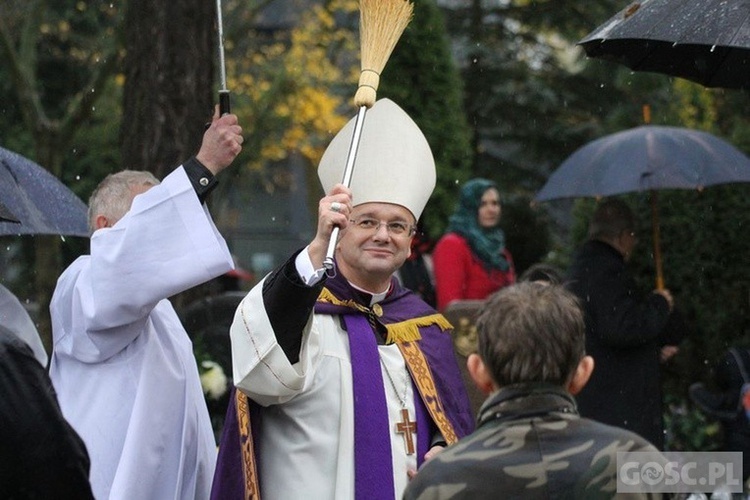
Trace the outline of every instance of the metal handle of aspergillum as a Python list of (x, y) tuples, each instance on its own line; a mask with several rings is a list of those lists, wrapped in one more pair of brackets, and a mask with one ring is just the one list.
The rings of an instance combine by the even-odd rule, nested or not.
[[(356, 119), (351, 143), (348, 152), (345, 168), (342, 179), (342, 184), (347, 187), (350, 187), (355, 161), (364, 123), (367, 106), (360, 106)], [(334, 265), (334, 254), (340, 229), (337, 225), (332, 231), (327, 250), (323, 263), (326, 273), (330, 275), (332, 273)]]
[(221, 85), (219, 92), (219, 104), (220, 116), (222, 116), (230, 113), (230, 100), (229, 91), (227, 88), (226, 71), (224, 51), (224, 36), (223, 31), (222, 8), (221, 0), (216, 0), (217, 17), (217, 21), (219, 56), (220, 81)]

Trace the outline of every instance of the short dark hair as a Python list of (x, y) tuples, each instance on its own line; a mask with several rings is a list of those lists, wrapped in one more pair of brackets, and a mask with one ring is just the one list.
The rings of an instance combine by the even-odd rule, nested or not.
[(491, 372), (494, 381), (500, 386), (532, 382), (546, 382), (562, 386), (570, 380), (580, 361), (585, 355), (585, 331), (583, 315), (577, 297), (561, 285), (538, 282), (522, 282), (502, 289), (490, 297), (480, 311), (476, 323), (478, 338), (478, 353)]
[(632, 211), (628, 205), (623, 201), (619, 199), (608, 199), (599, 204), (595, 211), (589, 224), (588, 233), (589, 238), (594, 239), (609, 239), (617, 237), (624, 231), (635, 229), (635, 219)]
[(563, 281), (563, 275), (561, 271), (552, 265), (543, 263), (535, 263), (525, 270), (518, 279), (519, 282), (533, 282), (540, 281), (552, 284), (561, 284)]

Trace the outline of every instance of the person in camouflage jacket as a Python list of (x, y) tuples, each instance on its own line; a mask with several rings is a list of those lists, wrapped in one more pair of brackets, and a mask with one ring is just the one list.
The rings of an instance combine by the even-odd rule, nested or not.
[[(557, 284), (537, 283), (522, 283), (505, 288), (490, 298), (479, 314), (476, 325), (479, 339), (479, 352), (469, 356), (467, 363), (470, 374), (482, 391), (491, 395), (480, 409), (476, 430), (423, 465), (405, 491), (404, 500), (528, 498), (552, 499), (565, 498), (613, 498), (617, 492), (617, 451), (643, 451), (659, 453), (655, 447), (637, 434), (580, 417), (573, 397), (585, 384), (593, 371), (594, 360), (585, 354), (585, 330), (583, 316), (575, 296)], [(638, 498), (646, 496), (620, 494), (616, 498)]]

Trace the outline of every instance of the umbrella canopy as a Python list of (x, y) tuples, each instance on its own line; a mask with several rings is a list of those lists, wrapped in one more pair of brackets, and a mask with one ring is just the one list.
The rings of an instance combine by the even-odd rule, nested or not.
[(4, 204), (0, 203), (0, 222), (10, 221), (9, 222), (19, 223), (18, 219), (15, 216)]
[(0, 221), (0, 235), (45, 234), (89, 236), (86, 205), (58, 179), (45, 169), (27, 158), (4, 148), (0, 147), (0, 201), (20, 223)]
[(622, 193), (676, 188), (689, 189), (701, 189), (708, 186), (725, 183), (750, 182), (750, 158), (723, 139), (705, 132), (685, 128), (649, 125), (645, 125), (599, 138), (578, 149), (559, 166), (536, 196), (537, 201), (577, 197), (604, 197)]
[(750, 0), (644, 0), (634, 2), (592, 32), (579, 42), (589, 56), (618, 62), (634, 70), (656, 72), (684, 78), (700, 83), (707, 87), (738, 88), (750, 88)]
[(727, 142), (709, 133), (684, 128), (644, 125), (595, 140), (578, 149), (558, 167), (534, 198), (538, 201), (578, 197), (603, 197), (630, 192), (648, 191), (651, 195), (653, 240), (657, 288), (664, 289), (661, 256), (657, 197), (657, 191), (663, 189), (697, 189), (718, 184), (750, 182), (750, 158)]

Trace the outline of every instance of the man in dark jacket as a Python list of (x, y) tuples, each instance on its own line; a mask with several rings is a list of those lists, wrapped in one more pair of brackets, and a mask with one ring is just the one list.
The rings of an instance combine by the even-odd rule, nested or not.
[[(575, 296), (560, 285), (527, 281), (505, 288), (488, 299), (476, 322), (479, 341), (478, 354), (469, 355), (467, 366), (474, 381), (486, 393), (492, 393), (480, 410), (476, 431), (434, 457), (422, 467), (405, 491), (404, 500), (478, 500), (502, 498), (548, 499), (575, 498), (613, 498), (617, 493), (617, 452), (649, 452), (661, 456), (651, 444), (634, 433), (583, 418), (578, 415), (573, 397), (586, 383), (594, 367), (593, 359), (585, 354), (583, 316)], [(647, 498), (647, 494), (634, 494), (626, 498)]]
[(8, 329), (0, 324), (0, 420), (0, 439), (3, 444), (0, 453), (0, 499), (93, 499), (88, 477), (90, 462), (84, 443), (64, 418), (60, 410), (52, 384), (43, 366), (38, 362), (29, 346)]
[[(5, 323), (12, 318), (19, 319), (13, 310), (0, 311), (0, 427), (0, 498), (17, 500), (54, 498), (62, 500), (69, 499), (82, 500), (93, 499), (88, 477), (90, 464), (88, 453), (82, 440), (63, 417), (52, 384), (42, 363), (47, 358), (44, 349), (35, 354), (27, 338), (6, 327)], [(0, 202), (0, 221), (16, 223), (20, 221)]]
[(637, 242), (634, 217), (629, 207), (621, 200), (611, 199), (601, 203), (595, 212), (589, 226), (589, 239), (577, 253), (567, 276), (568, 287), (579, 297), (585, 314), (586, 330), (586, 350), (595, 360), (597, 369), (587, 386), (577, 397), (578, 408), (582, 416), (627, 429), (639, 434), (661, 449), (663, 445), (662, 401), (659, 363), (675, 353), (679, 338), (669, 338), (667, 332), (675, 329), (668, 327), (673, 307), (673, 298), (667, 289), (656, 290), (644, 298), (638, 294), (634, 280), (625, 267)]

